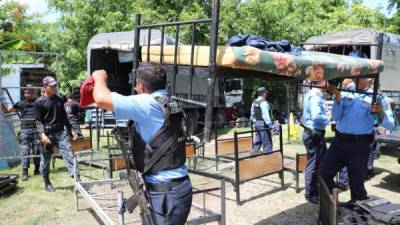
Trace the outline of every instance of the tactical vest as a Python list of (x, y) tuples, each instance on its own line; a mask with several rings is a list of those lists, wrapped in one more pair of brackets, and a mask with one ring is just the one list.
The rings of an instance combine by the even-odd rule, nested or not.
[(262, 115), (262, 111), (260, 105), (262, 101), (254, 100), (253, 103), (253, 109), (255, 117), (257, 121), (261, 120), (261, 121), (263, 120)]
[(148, 145), (144, 142), (140, 134), (134, 128), (130, 129), (131, 133), (130, 136), (132, 152), (134, 156), (133, 159), (138, 170), (144, 174), (153, 174), (166, 169), (172, 169), (184, 166), (186, 158), (185, 154), (186, 136), (186, 129), (185, 116), (181, 107), (177, 102), (172, 100), (167, 96), (155, 97), (162, 110), (164, 115), (164, 123), (161, 129), (149, 140)]

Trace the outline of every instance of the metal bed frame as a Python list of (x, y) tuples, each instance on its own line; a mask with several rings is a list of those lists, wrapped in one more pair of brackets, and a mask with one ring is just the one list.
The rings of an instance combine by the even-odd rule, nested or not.
[[(125, 210), (123, 210), (123, 200), (130, 196), (131, 190), (128, 181), (117, 178), (107, 178), (108, 173), (102, 172), (104, 178), (98, 178), (80, 173), (82, 178), (89, 178), (90, 180), (86, 181), (76, 182), (74, 185), (75, 204), (76, 210), (80, 210), (80, 196), (82, 196), (102, 222), (107, 225), (114, 225), (141, 224), (137, 208), (132, 215), (127, 214)], [(202, 194), (202, 204), (192, 203), (192, 208), (191, 213), (194, 209), (197, 216), (191, 217), (190, 214), (186, 224), (191, 225), (197, 225), (216, 222), (220, 225), (226, 225), (226, 213), (225, 180), (220, 178), (219, 182), (220, 184), (218, 188), (198, 189), (194, 188), (193, 195)], [(206, 207), (206, 197), (210, 191), (218, 190), (220, 190), (220, 211), (216, 212)], [(92, 170), (96, 168), (90, 166), (97, 161), (106, 160), (104, 161), (115, 160), (115, 158), (105, 158), (92, 160), (79, 160), (77, 156), (74, 160), (74, 167), (76, 172), (78, 163), (82, 164), (82, 161), (86, 162), (85, 164), (89, 166), (89, 172), (93, 174)], [(109, 202), (101, 202), (105, 200)]]
[[(234, 177), (225, 176), (221, 174), (217, 173), (213, 173), (199, 170), (194, 167), (188, 169), (192, 173), (197, 174), (208, 177), (218, 179), (223, 179), (227, 181), (233, 185), (236, 196), (236, 202), (238, 206), (242, 204), (240, 197), (240, 184), (256, 179), (258, 179), (270, 175), (274, 174), (278, 174), (281, 181), (280, 183), (283, 190), (284, 186), (284, 178), (283, 147), (282, 128), (280, 127), (279, 145), (279, 149), (268, 153), (262, 153), (253, 155), (248, 153), (246, 156), (239, 156), (239, 144), (238, 146), (239, 135), (247, 134), (249, 133), (253, 134), (256, 130), (241, 132), (234, 132), (234, 136), (233, 138), (234, 144), (233, 155), (219, 156), (223, 159), (234, 163)], [(272, 157), (277, 153), (281, 160), (278, 165), (280, 165), (278, 169), (274, 168), (273, 169), (267, 168), (266, 171), (256, 175), (251, 174), (246, 177), (241, 177), (246, 175), (243, 175), (240, 171), (246, 161), (252, 160), (256, 160), (258, 158)], [(219, 160), (217, 155), (215, 158), (202, 156), (197, 156), (198, 158), (214, 161), (218, 164)], [(215, 168), (217, 168), (216, 164)]]

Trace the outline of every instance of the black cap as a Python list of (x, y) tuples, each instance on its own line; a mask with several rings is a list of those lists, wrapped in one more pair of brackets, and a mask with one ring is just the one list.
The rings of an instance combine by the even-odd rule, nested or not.
[(53, 86), (57, 84), (58, 84), (58, 83), (54, 77), (50, 76), (46, 76), (42, 81), (43, 85), (48, 86)]
[(268, 93), (267, 89), (264, 87), (260, 87), (258, 88), (257, 89), (257, 93), (260, 95), (265, 94), (263, 93)]

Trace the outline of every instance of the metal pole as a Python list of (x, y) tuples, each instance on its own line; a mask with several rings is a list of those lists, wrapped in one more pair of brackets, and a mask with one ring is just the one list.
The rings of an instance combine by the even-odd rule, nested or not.
[(192, 97), (193, 79), (194, 72), (194, 68), (193, 63), (194, 65), (194, 60), (195, 42), (195, 36), (196, 24), (195, 22), (192, 26), (192, 32), (191, 49), (190, 67), (189, 83), (188, 98), (189, 99), (193, 98)]
[(119, 191), (118, 192), (118, 203), (119, 219), (119, 223), (120, 225), (124, 225), (124, 210), (122, 210), (123, 206), (123, 192)]
[(380, 33), (378, 37), (378, 43), (377, 54), (376, 58), (379, 60), (383, 59), (382, 58), (383, 44), (384, 33)]
[(178, 46), (179, 38), (179, 34), (180, 26), (178, 25), (176, 25), (175, 46), (174, 44), (174, 71), (172, 79), (172, 95), (175, 95), (176, 91), (176, 78), (178, 70), (177, 63)]
[(234, 147), (235, 165), (235, 181), (236, 201), (237, 205), (240, 205), (240, 178), (239, 171), (240, 173), (239, 164), (238, 150), (239, 152), (238, 145), (238, 135), (236, 131), (234, 133)]
[(134, 94), (135, 92), (134, 88), (135, 84), (135, 79), (137, 70), (139, 63), (139, 54), (140, 42), (139, 44), (140, 38), (140, 31), (139, 27), (141, 22), (141, 16), (140, 14), (136, 14), (135, 19), (135, 24), (134, 43), (134, 54), (132, 71), (130, 80), (131, 80), (132, 89), (131, 90), (131, 94)]
[(287, 103), (287, 128), (288, 142), (290, 142), (290, 108), (289, 93), (289, 83), (286, 83), (286, 87)]
[(220, 225), (225, 225), (226, 223), (226, 199), (225, 184), (225, 180), (221, 179), (221, 201), (221, 218)]
[(99, 119), (99, 110), (100, 109), (96, 108), (96, 147), (97, 151), (99, 151), (100, 137)]
[(216, 64), (216, 59), (218, 36), (219, 11), (220, 1), (218, 0), (213, 0), (211, 24), (211, 35), (210, 52), (209, 63), (208, 94), (207, 105), (205, 118), (204, 137), (204, 142), (209, 142), (211, 138), (211, 132), (213, 117), (214, 95), (215, 80), (216, 70), (217, 65)]

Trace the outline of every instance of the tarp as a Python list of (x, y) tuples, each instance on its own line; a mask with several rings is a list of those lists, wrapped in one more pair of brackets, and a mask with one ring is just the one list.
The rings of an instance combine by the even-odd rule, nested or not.
[[(127, 32), (123, 32), (103, 33), (98, 34), (92, 37), (88, 44), (87, 48), (89, 53), (91, 49), (110, 49), (124, 51), (133, 51), (134, 45), (134, 31)], [(151, 38), (150, 45), (161, 45), (161, 31), (157, 30), (151, 30)], [(140, 35), (139, 42), (141, 46), (146, 45), (148, 40), (149, 34), (149, 30), (141, 30)], [(174, 39), (165, 35), (164, 38), (164, 45), (171, 45), (175, 43)]]
[[(380, 32), (370, 28), (365, 28), (361, 29), (354, 29), (333, 33), (329, 33), (324, 35), (316, 36), (310, 38), (304, 43), (304, 47), (308, 50), (313, 49), (313, 45), (307, 45), (310, 44), (336, 44), (351, 43), (356, 45), (359, 44), (378, 44), (378, 39)], [(384, 33), (384, 43), (388, 43), (394, 45), (400, 45), (400, 36), (390, 33)]]
[[(355, 45), (362, 44), (367, 46), (373, 44), (369, 49), (370, 57), (372, 58), (376, 58), (378, 49), (377, 45), (380, 33), (379, 31), (369, 28), (364, 28), (362, 29), (354, 29), (312, 37), (307, 40), (304, 45), (304, 49), (310, 50), (321, 49), (318, 47), (322, 47), (322, 44), (333, 44), (344, 45), (342, 44)], [(400, 68), (400, 36), (395, 34), (383, 32), (382, 59), (385, 65), (385, 70), (380, 76), (380, 89), (384, 91), (399, 92), (400, 90), (399, 74)], [(315, 44), (317, 45), (310, 45)]]

